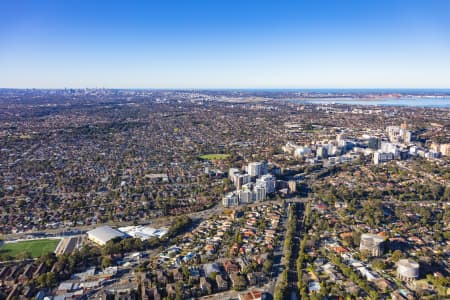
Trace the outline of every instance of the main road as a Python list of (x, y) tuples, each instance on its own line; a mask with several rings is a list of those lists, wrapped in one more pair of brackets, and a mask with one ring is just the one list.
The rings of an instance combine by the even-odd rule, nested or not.
[[(133, 220), (125, 222), (108, 222), (91, 225), (68, 227), (53, 229), (38, 230), (20, 233), (8, 234), (3, 235), (2, 239), (6, 241), (9, 240), (17, 240), (34, 238), (65, 237), (81, 235), (92, 229), (103, 225), (107, 225), (115, 227), (129, 226), (134, 224)], [(256, 202), (254, 203), (232, 207), (225, 207), (220, 204), (217, 204), (213, 207), (208, 209), (187, 214), (185, 214), (194, 220), (198, 220), (207, 219), (215, 215), (219, 215), (223, 214), (225, 210), (230, 209), (247, 206), (248, 207), (252, 207), (270, 204), (281, 204), (283, 200), (270, 200), (268, 201)], [(170, 226), (171, 222), (177, 216), (164, 216), (147, 220), (143, 220), (138, 223), (141, 225), (147, 225), (152, 224), (159, 227)], [(301, 202), (305, 203), (310, 199), (306, 198), (292, 198), (290, 199), (285, 199), (286, 202), (293, 202), (297, 203)]]

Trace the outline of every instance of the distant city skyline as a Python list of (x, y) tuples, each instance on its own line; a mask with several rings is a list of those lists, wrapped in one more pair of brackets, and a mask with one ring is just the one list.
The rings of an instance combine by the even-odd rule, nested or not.
[(274, 1), (182, 1), (51, 1), (3, 1), (0, 5), (0, 88), (96, 88), (214, 89), (327, 88), (335, 89), (358, 88), (450, 88), (450, 2), (443, 0), (421, 1), (417, 0), (345, 1), (288, 1), (284, 2)]

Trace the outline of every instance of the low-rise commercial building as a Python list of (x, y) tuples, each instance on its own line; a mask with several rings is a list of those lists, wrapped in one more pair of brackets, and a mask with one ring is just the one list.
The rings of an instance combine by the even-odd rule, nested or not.
[(87, 232), (88, 239), (100, 245), (104, 245), (109, 241), (116, 238), (124, 238), (126, 235), (123, 233), (108, 226), (103, 226), (94, 229)]

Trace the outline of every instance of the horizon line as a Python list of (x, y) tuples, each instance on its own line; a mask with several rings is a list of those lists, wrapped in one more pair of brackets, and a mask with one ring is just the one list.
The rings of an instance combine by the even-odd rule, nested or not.
[(412, 88), (406, 87), (216, 87), (212, 88), (202, 87), (184, 87), (186, 88), (178, 87), (123, 87), (0, 87), (0, 90), (62, 90), (73, 89), (77, 90), (90, 89), (117, 90), (163, 90), (182, 91), (189, 90), (193, 91), (224, 90), (281, 90), (279, 91), (286, 90), (418, 90), (439, 90), (441, 91), (446, 90), (450, 91), (450, 87), (416, 87)]

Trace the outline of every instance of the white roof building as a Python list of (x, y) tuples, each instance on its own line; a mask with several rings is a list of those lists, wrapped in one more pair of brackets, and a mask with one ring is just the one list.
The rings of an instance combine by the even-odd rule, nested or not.
[(122, 238), (126, 236), (125, 234), (108, 226), (104, 226), (93, 229), (87, 232), (88, 238), (92, 241), (100, 245), (104, 245), (109, 241), (115, 238)]
[(161, 238), (168, 233), (168, 229), (166, 228), (154, 228), (146, 226), (129, 226), (127, 227), (122, 227), (118, 229), (120, 231), (126, 234), (135, 238), (140, 238), (141, 240), (145, 240), (150, 238), (153, 237)]

